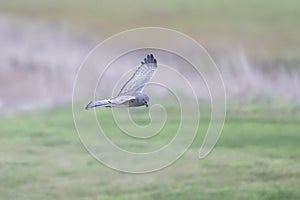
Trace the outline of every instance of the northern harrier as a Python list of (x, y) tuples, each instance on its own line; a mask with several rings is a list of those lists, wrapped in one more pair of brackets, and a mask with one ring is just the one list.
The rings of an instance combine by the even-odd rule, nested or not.
[(141, 94), (146, 85), (150, 80), (153, 76), (157, 68), (157, 62), (152, 54), (147, 56), (141, 63), (141, 65), (134, 74), (125, 84), (117, 96), (109, 99), (103, 100), (98, 100), (92, 101), (84, 108), (87, 110), (99, 107), (135, 107), (144, 105), (148, 108), (149, 98), (146, 94)]

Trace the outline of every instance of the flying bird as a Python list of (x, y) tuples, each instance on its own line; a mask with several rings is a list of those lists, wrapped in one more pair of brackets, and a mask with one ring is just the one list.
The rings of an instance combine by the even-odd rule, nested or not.
[(148, 107), (149, 99), (147, 95), (142, 93), (143, 90), (148, 82), (150, 81), (157, 69), (157, 61), (151, 53), (142, 61), (140, 66), (129, 80), (125, 84), (122, 88), (118, 95), (115, 97), (103, 100), (99, 100), (91, 101), (84, 109), (89, 110), (94, 108), (109, 107), (133, 107), (144, 106)]

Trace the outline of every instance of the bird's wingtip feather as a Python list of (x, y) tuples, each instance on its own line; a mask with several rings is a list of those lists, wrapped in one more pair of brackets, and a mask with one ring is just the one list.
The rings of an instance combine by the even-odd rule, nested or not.
[(153, 55), (154, 54), (147, 54), (146, 58), (143, 58), (145, 59), (141, 62), (142, 66), (144, 64), (153, 63), (157, 64), (157, 61)]

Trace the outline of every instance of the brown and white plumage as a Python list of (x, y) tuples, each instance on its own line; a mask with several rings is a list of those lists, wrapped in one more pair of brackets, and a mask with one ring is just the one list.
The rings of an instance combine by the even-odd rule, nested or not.
[(142, 92), (146, 85), (151, 79), (154, 75), (157, 68), (157, 62), (153, 55), (149, 54), (141, 63), (141, 65), (133, 75), (124, 85), (119, 93), (117, 97), (112, 98), (104, 100), (100, 100), (92, 101), (84, 108), (88, 110), (93, 108), (102, 107), (135, 107), (144, 105), (148, 106), (149, 99), (148, 95), (142, 94)]

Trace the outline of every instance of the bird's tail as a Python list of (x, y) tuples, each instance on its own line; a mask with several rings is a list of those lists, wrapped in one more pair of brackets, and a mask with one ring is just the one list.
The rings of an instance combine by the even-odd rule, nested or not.
[(88, 110), (99, 107), (111, 107), (111, 102), (108, 98), (107, 100), (102, 100), (92, 101), (84, 108), (87, 110)]

